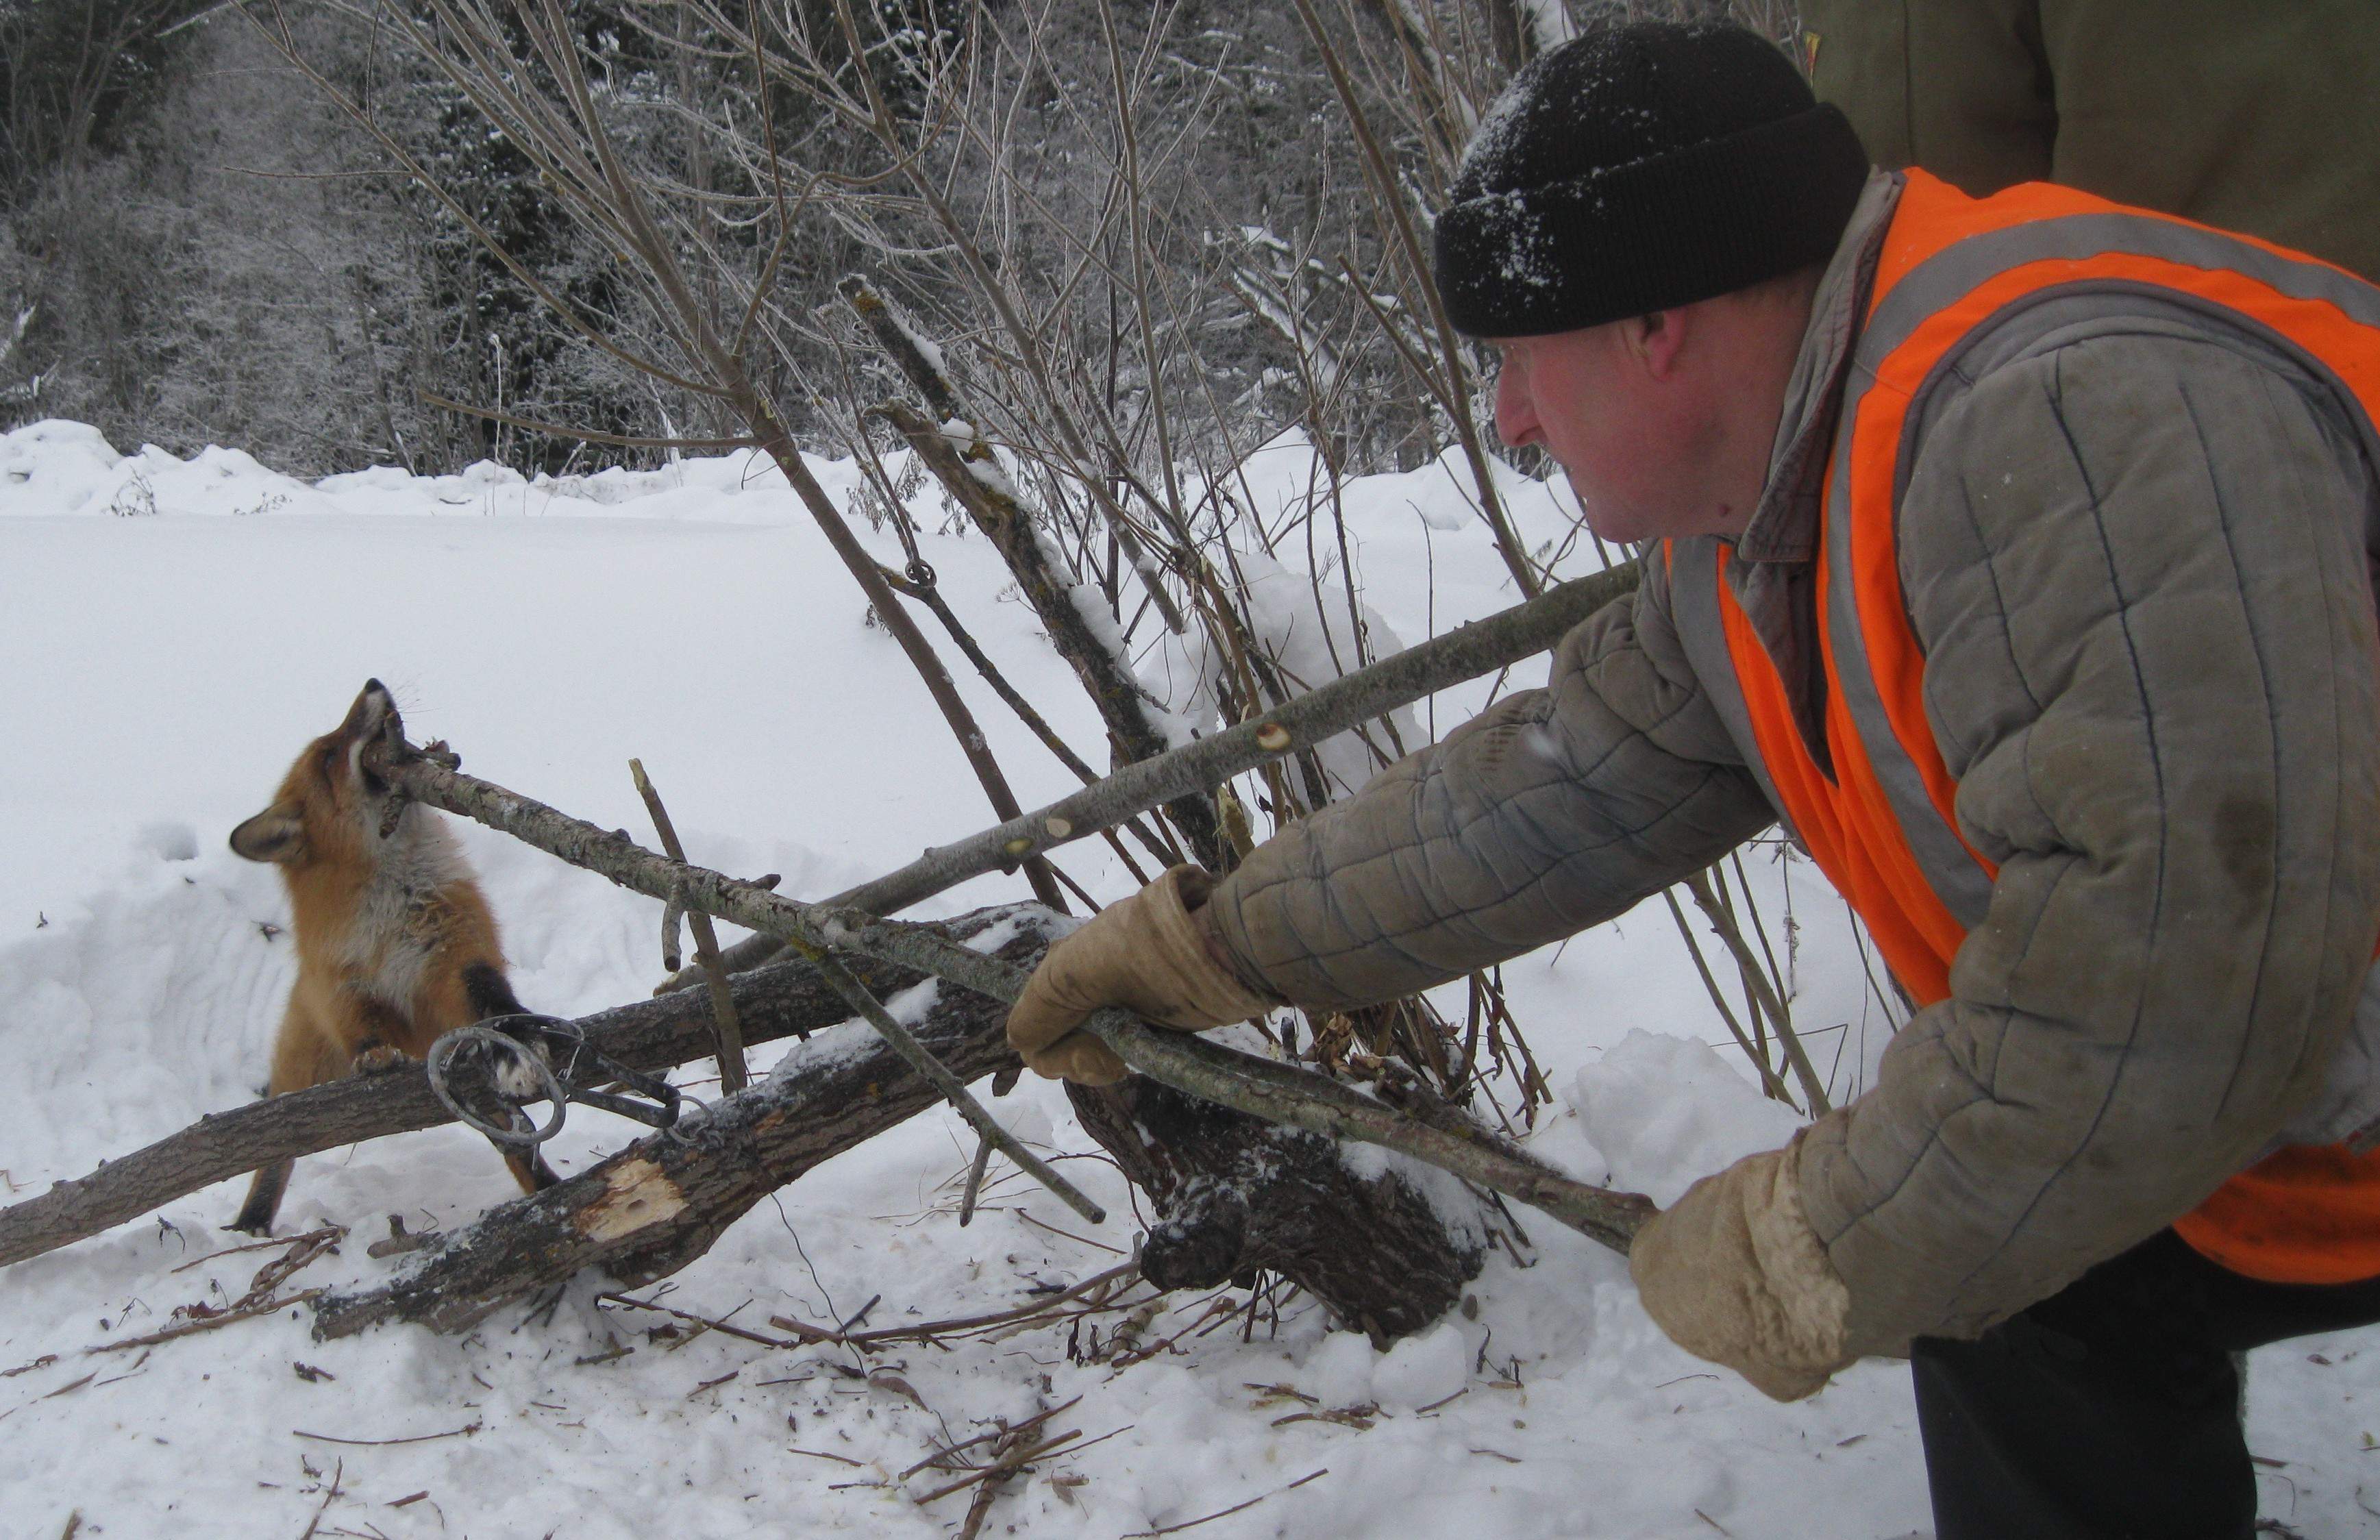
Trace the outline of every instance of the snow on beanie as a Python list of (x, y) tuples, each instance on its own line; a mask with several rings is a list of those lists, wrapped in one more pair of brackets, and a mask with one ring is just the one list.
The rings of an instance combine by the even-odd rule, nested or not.
[(1849, 121), (1833, 104), (1821, 104), (1782, 52), (1753, 31), (1730, 25), (1635, 22), (1601, 25), (1525, 66), (1489, 111), (1460, 164), (1435, 232), (1436, 280), (1453, 325), (1474, 336), (1506, 337), (1565, 332), (1711, 298), (1827, 260), (1847, 224), (1868, 173), (1868, 160)]

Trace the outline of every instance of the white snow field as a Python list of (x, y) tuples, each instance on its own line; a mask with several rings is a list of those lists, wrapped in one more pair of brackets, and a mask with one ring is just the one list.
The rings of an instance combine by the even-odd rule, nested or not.
[[(0, 1540), (155, 1536), (943, 1535), (960, 1525), (970, 1494), (918, 1504), (947, 1474), (903, 1474), (938, 1446), (1067, 1401), (1050, 1428), (1081, 1436), (996, 1499), (983, 1534), (1104, 1539), (1178, 1532), (1232, 1537), (1905, 1537), (1930, 1525), (1905, 1369), (1864, 1364), (1808, 1403), (1779, 1407), (1670, 1346), (1640, 1311), (1620, 1259), (1525, 1210), (1530, 1265), (1491, 1257), (1469, 1310), (1383, 1356), (1303, 1300), (1245, 1340), (1206, 1296), (1168, 1298), (1143, 1340), (1180, 1339), (1142, 1363), (1073, 1362), (1063, 1328), (880, 1353), (856, 1376), (850, 1352), (772, 1348), (715, 1331), (657, 1339), (667, 1316), (596, 1307), (584, 1288), (547, 1319), (505, 1311), (459, 1339), (401, 1327), (317, 1344), (302, 1309), (122, 1353), (85, 1350), (164, 1327), (177, 1305), (237, 1298), (269, 1253), (225, 1251), (241, 1185), (226, 1182), (115, 1231), (0, 1272)], [(0, 441), (0, 1196), (34, 1193), (254, 1095), (293, 965), (277, 881), (225, 846), (307, 739), (334, 724), (366, 676), (393, 686), (416, 740), (450, 739), (470, 770), (609, 827), (647, 828), (625, 760), (644, 758), (697, 859), (820, 897), (990, 821), (982, 796), (908, 668), (775, 474), (734, 457), (538, 485), (490, 467), (430, 480), (382, 469), (302, 485), (235, 451), (121, 455), (87, 427), (51, 421)], [(919, 1117), (780, 1192), (674, 1280), (669, 1304), (767, 1333), (770, 1315), (889, 1326), (1001, 1310), (1113, 1266), (1133, 1243), (1134, 1206), (1110, 1166), (1067, 1163), (1112, 1216), (1096, 1230), (1009, 1171), (969, 1229), (954, 1214), (972, 1141), (946, 1111)], [(1517, 1011), (1555, 1093), (1534, 1146), (1580, 1176), (1672, 1198), (1694, 1178), (1790, 1134), (1791, 1117), (1755, 1093), (1659, 903), (1508, 969)], [(2380, 1522), (2380, 1338), (2301, 1340), (2255, 1355), (2249, 1410), (2265, 1510), (2306, 1536), (2363, 1533)], [(528, 1004), (564, 1015), (643, 997), (658, 976), (658, 907), (479, 828), (463, 826)], [(460, 1226), (514, 1192), (486, 1144), (451, 1126), (300, 1160), (280, 1230), (337, 1222), (355, 1233), (286, 1287), (343, 1285), (388, 1274), (363, 1248), (398, 1213), (416, 1229)], [(1410, 642), (1514, 600), (1454, 473), (1438, 467), (1358, 483), (1347, 500), (1363, 599)], [(1884, 1038), (1842, 907), (1804, 863), (1752, 862), (1772, 920), (1792, 901), (1797, 1016), (1848, 1095)], [(944, 593), (1022, 689), (1096, 762), (1096, 720), (980, 539), (926, 537)], [(1063, 794), (1072, 781), (959, 661), (953, 666), (1026, 806)], [(1068, 1154), (1090, 1149), (1057, 1088), (1031, 1078), (993, 1109), (1027, 1137)], [(580, 1170), (639, 1131), (582, 1108), (549, 1152)], [(1554, 494), (1514, 477), (1508, 491), (1532, 545), (1568, 532)], [(1290, 442), (1250, 467), (1258, 499), (1295, 496), (1311, 458)], [(1130, 891), (1129, 876), (1093, 841), (1060, 862), (1102, 899)], [(1488, 698), (1484, 683), (1416, 709), (1425, 732), (1458, 722)], [(949, 913), (1023, 892), (995, 877), (918, 912)], [(838, 497), (856, 483), (849, 467), (816, 466)], [(1365, 1416), (1282, 1418), (1374, 1404)]]

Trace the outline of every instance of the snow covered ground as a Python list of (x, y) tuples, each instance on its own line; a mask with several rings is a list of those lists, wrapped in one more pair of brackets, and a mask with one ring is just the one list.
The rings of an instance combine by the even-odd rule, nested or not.
[[(0, 1537), (221, 1535), (516, 1536), (825, 1533), (935, 1536), (957, 1527), (968, 1495), (917, 1503), (947, 1475), (903, 1473), (935, 1447), (1053, 1405), (1080, 1438), (995, 1504), (984, 1533), (1112, 1539), (1205, 1520), (1201, 1537), (1905, 1536), (1929, 1526), (1905, 1372), (1868, 1364), (1807, 1403), (1779, 1408), (1670, 1347), (1638, 1309), (1620, 1261), (1543, 1219), (1527, 1267), (1494, 1258), (1464, 1313), (1384, 1356), (1301, 1304), (1243, 1338), (1206, 1297), (1165, 1300), (1143, 1340), (1181, 1339), (1142, 1363), (1074, 1362), (1062, 1328), (878, 1356), (771, 1348), (717, 1332), (653, 1337), (669, 1317), (570, 1302), (549, 1320), (502, 1315), (459, 1340), (406, 1328), (317, 1345), (300, 1311), (123, 1353), (85, 1349), (157, 1329), (178, 1304), (238, 1297), (267, 1253), (224, 1251), (237, 1183), (0, 1275)], [(990, 821), (981, 796), (904, 662), (781, 482), (735, 458), (538, 486), (490, 468), (429, 480), (380, 469), (305, 486), (232, 451), (122, 456), (86, 428), (49, 422), (0, 440), (0, 1181), (28, 1194), (253, 1095), (293, 964), (275, 879), (225, 848), (305, 740), (333, 725), (367, 675), (392, 685), (417, 739), (449, 738), (473, 770), (609, 826), (645, 827), (624, 761), (644, 758), (697, 859), (820, 896)], [(1096, 1231), (1010, 1173), (964, 1231), (953, 1211), (972, 1141), (941, 1114), (920, 1117), (784, 1190), (675, 1279), (669, 1304), (763, 1331), (771, 1315), (885, 1326), (997, 1311), (1111, 1267), (1132, 1244), (1133, 1205), (1108, 1166), (1069, 1163), (1112, 1216)], [(1658, 904), (1508, 970), (1517, 1009), (1557, 1095), (1535, 1146), (1582, 1176), (1672, 1198), (1691, 1179), (1791, 1132), (1734, 1054)], [(2380, 1532), (2380, 1352), (2351, 1336), (2289, 1344), (2255, 1357), (2250, 1418), (2266, 1511), (2311, 1536)], [(656, 977), (656, 906), (468, 826), (526, 1001), (568, 1014), (642, 996)], [(281, 1227), (353, 1226), (292, 1288), (382, 1277), (361, 1244), (400, 1212), (415, 1229), (462, 1224), (512, 1191), (484, 1143), (448, 1127), (301, 1160)], [(1348, 499), (1363, 597), (1409, 642), (1512, 601), (1498, 561), (1444, 469), (1362, 482)], [(1798, 921), (1797, 1013), (1843, 1090), (1882, 1041), (1842, 910), (1804, 865), (1758, 862), (1754, 879)], [(980, 539), (927, 538), (945, 593), (1002, 667), (1078, 746), (1097, 745), (1096, 722)], [(961, 681), (1027, 806), (1073, 783), (971, 676)], [(1089, 1149), (1056, 1089), (1030, 1080), (994, 1110), (1062, 1153)], [(635, 1129), (580, 1109), (551, 1151), (566, 1170), (615, 1149)], [(1130, 884), (1096, 843), (1070, 847), (1061, 864), (1102, 897)], [(1567, 528), (1549, 493), (1514, 482), (1516, 515), (1533, 545)], [(1261, 497), (1293, 495), (1308, 457), (1286, 444), (1251, 468)], [(936, 902), (944, 914), (1019, 891), (990, 878)], [(1451, 726), (1486, 698), (1475, 685), (1416, 713)], [(838, 497), (856, 481), (847, 467), (818, 466)]]

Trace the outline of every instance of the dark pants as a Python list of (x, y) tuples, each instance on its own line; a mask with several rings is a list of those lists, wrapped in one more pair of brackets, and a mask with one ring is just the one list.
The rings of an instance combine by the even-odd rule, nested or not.
[(2278, 1285), (2249, 1279), (2205, 1260), (2168, 1231), (2090, 1271), (2073, 1284), (1970, 1342), (1922, 1338), (1912, 1348), (1916, 1401), (1939, 1540), (2250, 1540), (2255, 1521), (2256, 1488), (2239, 1416), (2240, 1383), (2232, 1354), (2277, 1340), (2380, 1321), (2380, 1279), (2337, 1286)]

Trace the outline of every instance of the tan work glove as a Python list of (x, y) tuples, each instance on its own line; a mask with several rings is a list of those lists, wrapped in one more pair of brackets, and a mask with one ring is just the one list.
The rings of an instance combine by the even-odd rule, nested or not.
[(1646, 1312), (1678, 1345), (1699, 1357), (1733, 1370), (1775, 1401), (1791, 1401), (1812, 1395), (1857, 1357), (1845, 1349), (1850, 1294), (1803, 1214), (1791, 1146), (1754, 1156), (1696, 1183), (1671, 1207), (1655, 1217), (1636, 1234), (1630, 1254), (1630, 1268)]
[(1198, 867), (1181, 866), (1172, 868), (1138, 893), (1110, 907), (1049, 950), (1007, 1017), (1007, 1041), (1041, 1075), (1093, 1085), (1113, 1084), (1129, 1073), (1122, 1060), (1094, 1036), (1075, 1030), (1094, 1010), (1116, 1005), (1163, 1026), (1195, 1032), (1258, 1015), (1274, 1003), (1245, 987), (1212, 951), (1193, 912), (1205, 904), (1214, 879)]

